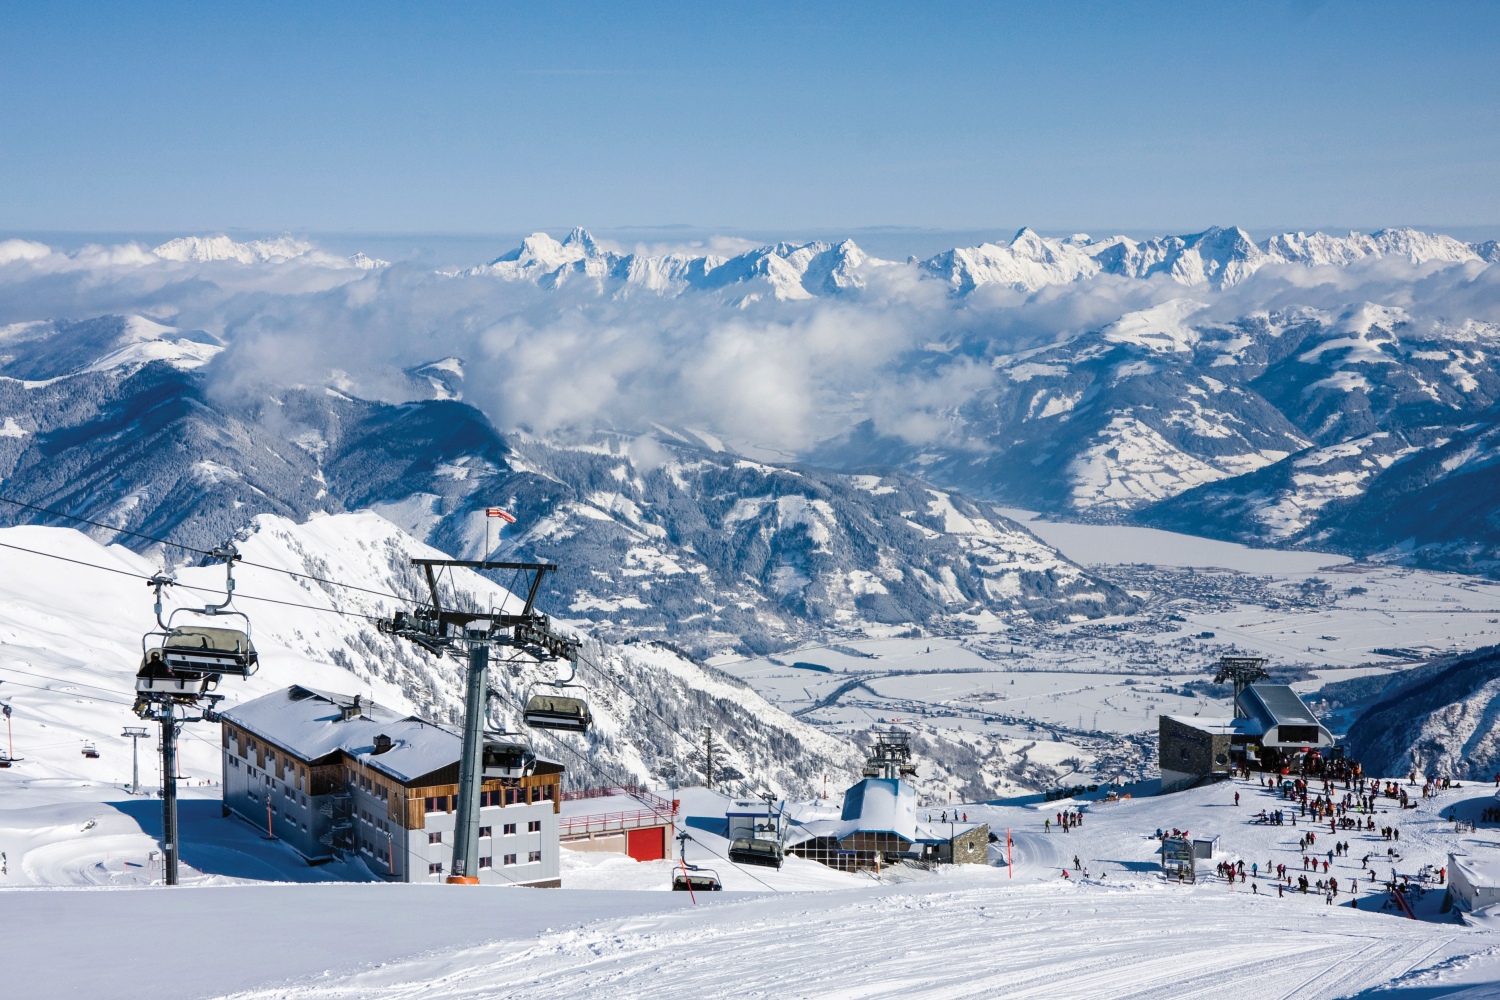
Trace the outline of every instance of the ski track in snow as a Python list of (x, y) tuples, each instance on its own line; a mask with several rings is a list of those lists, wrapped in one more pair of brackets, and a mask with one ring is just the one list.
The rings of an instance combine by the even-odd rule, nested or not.
[[(1025, 884), (1006, 886), (991, 878), (952, 878), (970, 884), (961, 889), (918, 892), (879, 889), (785, 901), (757, 898), (549, 933), (533, 945), (505, 942), (420, 958), (338, 980), (234, 995), (239, 1000), (289, 1000), (633, 997), (791, 996), (836, 1000), (883, 997), (931, 998), (1071, 996), (1097, 998), (1341, 997), (1380, 985), (1423, 965), (1451, 944), (1457, 932), (1450, 926), (1368, 919), (1350, 911), (1302, 907), (1303, 925), (1277, 926), (1287, 911), (1268, 898), (1213, 896), (1206, 886), (1185, 895), (1168, 888), (1105, 888), (1097, 885)], [(1249, 925), (1260, 930), (1252, 942), (1242, 932)]]

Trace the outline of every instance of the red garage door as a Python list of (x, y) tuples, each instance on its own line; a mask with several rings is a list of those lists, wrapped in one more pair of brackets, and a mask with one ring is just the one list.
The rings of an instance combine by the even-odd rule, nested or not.
[(666, 858), (666, 827), (654, 827), (627, 831), (627, 855), (637, 861), (659, 860)]

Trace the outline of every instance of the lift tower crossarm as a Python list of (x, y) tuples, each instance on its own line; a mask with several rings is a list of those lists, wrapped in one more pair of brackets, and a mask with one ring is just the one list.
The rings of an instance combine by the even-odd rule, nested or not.
[(412, 565), (423, 567), (431, 594), (433, 608), (442, 611), (434, 572), (434, 568), (467, 568), (477, 570), (508, 570), (534, 573), (520, 617), (530, 616), (543, 576), (558, 569), (557, 564), (502, 561), (422, 559), (413, 558)]

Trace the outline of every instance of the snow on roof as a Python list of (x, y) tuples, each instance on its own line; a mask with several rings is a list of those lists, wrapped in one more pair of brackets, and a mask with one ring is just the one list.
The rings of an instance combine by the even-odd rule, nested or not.
[(1500, 888), (1500, 859), (1495, 860), (1479, 859), (1465, 855), (1450, 854), (1450, 867), (1462, 873), (1462, 880), (1476, 888)]
[[(360, 758), (363, 764), (406, 784), (459, 762), (463, 740), (457, 732), (415, 716), (407, 716), (356, 696), (328, 693), (294, 685), (222, 712), (225, 720), (310, 762), (340, 751)], [(373, 754), (376, 735), (389, 736), (392, 747), (381, 754)]]
[(829, 837), (840, 840), (847, 835), (848, 824), (841, 820), (833, 819), (818, 819), (802, 823), (794, 822), (789, 826), (785, 840), (786, 846), (794, 846), (816, 839)]
[(916, 800), (914, 788), (908, 782), (889, 778), (865, 778), (850, 788), (845, 794), (841, 819), (846, 827), (845, 835), (855, 832), (890, 832), (912, 842), (916, 836)]
[(1263, 728), (1260, 722), (1254, 719), (1238, 719), (1226, 717), (1205, 717), (1172, 715), (1167, 718), (1185, 725), (1217, 735), (1245, 735), (1258, 736), (1263, 734)]
[(918, 822), (914, 841), (928, 844), (945, 843), (958, 836), (978, 828), (983, 824), (970, 822), (962, 822), (946, 823), (938, 821), (927, 823)]

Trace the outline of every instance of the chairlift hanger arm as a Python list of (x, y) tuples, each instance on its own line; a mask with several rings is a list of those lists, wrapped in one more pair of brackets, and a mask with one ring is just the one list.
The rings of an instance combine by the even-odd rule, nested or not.
[(477, 570), (509, 570), (533, 573), (521, 615), (526, 616), (531, 614), (543, 578), (547, 572), (556, 571), (559, 566), (549, 563), (532, 563), (508, 561), (472, 560), (412, 559), (413, 565), (423, 567), (432, 593), (433, 607), (441, 611), (441, 604), (438, 597), (434, 573), (434, 568), (467, 568)]

